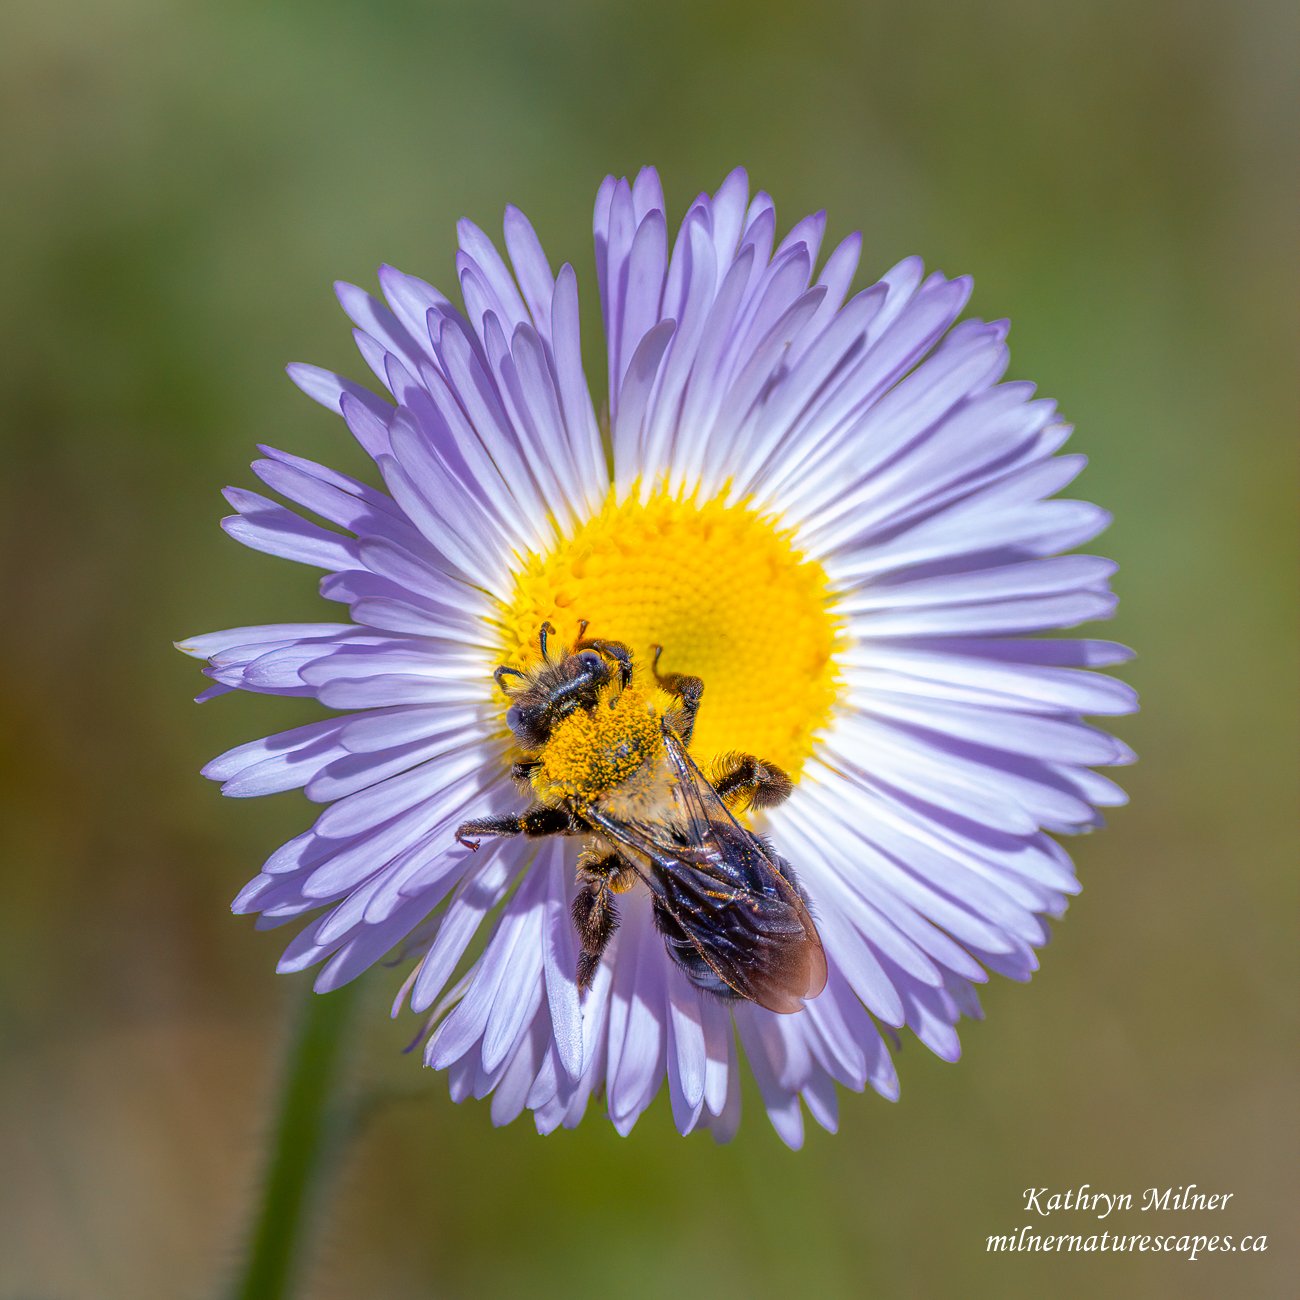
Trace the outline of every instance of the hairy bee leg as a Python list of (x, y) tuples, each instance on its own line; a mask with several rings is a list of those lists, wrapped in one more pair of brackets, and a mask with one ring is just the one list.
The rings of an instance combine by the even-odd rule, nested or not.
[(678, 703), (672, 711), (668, 721), (684, 745), (689, 747), (704, 685), (702, 679), (696, 676), (672, 673), (660, 674), (658, 664), (664, 647), (655, 645), (652, 671), (659, 687), (677, 698)]
[(561, 834), (577, 834), (586, 828), (577, 823), (569, 813), (563, 809), (539, 804), (520, 814), (504, 814), (466, 821), (457, 828), (456, 839), (463, 845), (472, 849), (479, 848), (479, 837), (513, 836), (519, 834), (532, 838)]
[(589, 639), (581, 636), (586, 627), (585, 620), (580, 629), (580, 639), (573, 647), (571, 653), (575, 653), (584, 649), (592, 649), (603, 655), (615, 660), (619, 664), (620, 687), (625, 689), (631, 683), (633, 672), (633, 660), (631, 650), (624, 643), (597, 638)]
[(534, 759), (523, 759), (513, 763), (511, 769), (511, 777), (517, 781), (527, 781), (530, 777), (532, 772), (541, 766), (540, 760)]
[(718, 774), (710, 780), (718, 794), (734, 811), (750, 808), (769, 808), (781, 804), (792, 791), (793, 783), (787, 774), (776, 765), (751, 755), (727, 755), (718, 766)]
[(591, 984), (604, 952), (619, 923), (618, 911), (613, 901), (613, 895), (625, 891), (636, 879), (635, 871), (616, 852), (594, 860), (580, 859), (578, 867), (579, 890), (573, 901), (571, 914), (581, 947), (577, 965), (576, 978), (579, 992), (584, 992)]

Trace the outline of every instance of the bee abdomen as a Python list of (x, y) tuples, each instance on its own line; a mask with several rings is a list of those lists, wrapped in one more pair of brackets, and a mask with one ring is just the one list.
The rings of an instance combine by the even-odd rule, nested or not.
[(740, 998), (740, 994), (723, 981), (704, 959), (694, 945), (656, 896), (653, 902), (653, 913), (656, 926), (665, 941), (665, 948), (672, 960), (681, 968), (693, 985), (705, 992), (726, 1000), (736, 1000)]

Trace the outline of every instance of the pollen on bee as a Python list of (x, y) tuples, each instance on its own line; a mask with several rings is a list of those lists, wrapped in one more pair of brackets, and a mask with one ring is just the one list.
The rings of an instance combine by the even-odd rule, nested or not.
[(579, 803), (589, 802), (607, 791), (626, 786), (652, 760), (664, 754), (661, 717), (651, 694), (634, 685), (601, 700), (595, 708), (573, 712), (555, 727), (540, 757), (540, 765), (533, 777), (534, 790), (545, 800), (564, 799)]

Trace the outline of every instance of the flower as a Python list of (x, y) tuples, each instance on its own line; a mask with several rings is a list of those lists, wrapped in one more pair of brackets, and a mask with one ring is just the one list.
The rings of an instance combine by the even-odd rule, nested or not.
[[(289, 374), (308, 395), (340, 414), (376, 466), (383, 490), (271, 447), (252, 469), (268, 487), (324, 523), (249, 491), (231, 488), (225, 530), (247, 546), (324, 570), (321, 595), (349, 607), (349, 621), (244, 627), (188, 640), (213, 688), (312, 697), (338, 713), (223, 754), (203, 770), (233, 797), (299, 788), (324, 808), (312, 827), (276, 850), (232, 905), (267, 928), (310, 918), (283, 952), (282, 972), (323, 964), (315, 988), (334, 990), (397, 948), (417, 960), (395, 1004), (429, 1015), (425, 1062), (448, 1071), (453, 1098), (490, 1095), (497, 1124), (531, 1109), (540, 1132), (576, 1125), (601, 1091), (616, 1129), (626, 1134), (667, 1079), (676, 1126), (728, 1137), (738, 1124), (742, 1049), (781, 1139), (802, 1143), (802, 1104), (823, 1127), (835, 1129), (838, 1085), (898, 1096), (888, 1042), (905, 1026), (944, 1060), (958, 1057), (957, 1019), (980, 1014), (975, 988), (993, 972), (1023, 981), (1078, 882), (1053, 834), (1090, 830), (1124, 794), (1091, 768), (1131, 761), (1127, 746), (1080, 720), (1134, 709), (1130, 687), (1092, 671), (1128, 657), (1112, 642), (1036, 635), (1111, 615), (1110, 561), (1070, 552), (1108, 525), (1100, 507), (1053, 496), (1079, 473), (1085, 457), (1057, 454), (1071, 430), (1026, 382), (1005, 382), (1007, 322), (958, 321), (971, 287), (905, 259), (869, 289), (850, 295), (861, 239), (848, 237), (816, 269), (825, 216), (804, 218), (777, 244), (773, 203), (738, 170), (693, 203), (671, 242), (658, 175), (647, 168), (632, 183), (608, 177), (595, 200), (595, 249), (608, 356), (608, 417), (597, 418), (580, 355), (577, 279), (570, 265), (554, 274), (530, 223), (512, 206), (504, 217), (506, 260), (478, 226), (459, 224), (461, 309), (422, 280), (382, 267), (383, 302), (346, 283), (337, 292), (384, 397), (332, 372), (295, 364)], [(496, 841), (473, 855), (453, 837), (463, 819), (520, 808), (495, 666), (525, 663), (545, 620), (572, 638), (581, 619), (647, 663), (651, 645), (707, 685), (691, 750), (702, 764), (724, 751), (751, 751), (787, 769), (796, 789), (764, 829), (799, 872), (829, 959), (827, 988), (792, 1016), (701, 995), (664, 952), (644, 888), (622, 896), (622, 923), (585, 996), (575, 987), (574, 840)]]

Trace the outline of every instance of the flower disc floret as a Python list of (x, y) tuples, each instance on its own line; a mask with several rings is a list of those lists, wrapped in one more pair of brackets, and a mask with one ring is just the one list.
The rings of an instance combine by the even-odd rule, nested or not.
[(648, 680), (655, 646), (663, 646), (661, 670), (696, 675), (705, 682), (706, 697), (696, 727), (691, 751), (703, 765), (732, 750), (762, 755), (797, 778), (833, 711), (842, 680), (834, 656), (843, 634), (825, 570), (800, 552), (790, 531), (745, 503), (719, 496), (707, 501), (660, 492), (643, 499), (636, 494), (606, 501), (602, 509), (541, 555), (532, 556), (519, 569), (502, 625), (502, 662), (521, 665), (533, 660), (538, 626), (548, 620), (565, 638), (574, 639), (581, 619), (588, 623), (588, 633), (628, 644), (642, 680)]

